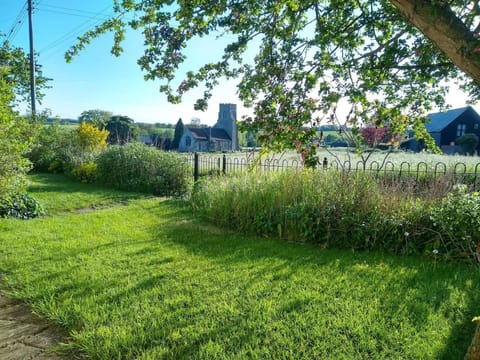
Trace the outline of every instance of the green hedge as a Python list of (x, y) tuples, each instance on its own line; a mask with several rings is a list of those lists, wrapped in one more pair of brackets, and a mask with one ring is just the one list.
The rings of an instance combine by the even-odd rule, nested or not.
[(162, 196), (181, 196), (188, 192), (192, 176), (186, 161), (174, 153), (166, 153), (140, 143), (131, 143), (123, 146), (117, 145), (108, 147), (105, 151), (100, 154), (97, 160), (97, 166), (96, 177), (97, 181), (106, 185), (123, 190), (144, 192)]

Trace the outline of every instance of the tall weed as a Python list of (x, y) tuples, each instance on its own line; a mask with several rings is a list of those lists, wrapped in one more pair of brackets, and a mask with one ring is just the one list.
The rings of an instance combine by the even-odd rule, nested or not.
[[(196, 184), (191, 199), (194, 211), (209, 220), (223, 226), (263, 235), (280, 237), (288, 240), (317, 243), (324, 247), (337, 247), (364, 250), (378, 249), (399, 254), (428, 254), (435, 257), (452, 258), (471, 259), (475, 252), (474, 246), (479, 246), (480, 222), (480, 201), (477, 195), (464, 196), (460, 199), (443, 196), (445, 188), (438, 192), (433, 191), (430, 198), (425, 187), (416, 190), (414, 186), (408, 190), (380, 182), (363, 172), (351, 173), (331, 170), (322, 172), (304, 171), (300, 173), (290, 172), (250, 173), (243, 176), (210, 178)], [(442, 245), (438, 240), (443, 239)]]

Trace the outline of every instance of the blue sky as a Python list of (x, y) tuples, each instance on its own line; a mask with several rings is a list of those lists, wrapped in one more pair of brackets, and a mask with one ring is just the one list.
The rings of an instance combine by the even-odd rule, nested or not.
[[(35, 51), (39, 53), (37, 62), (42, 65), (44, 75), (53, 79), (42, 104), (39, 109), (50, 109), (53, 116), (77, 118), (82, 111), (90, 109), (102, 109), (133, 118), (137, 122), (152, 122), (174, 123), (181, 117), (185, 123), (189, 123), (192, 117), (199, 117), (202, 123), (212, 125), (216, 122), (219, 103), (237, 103), (239, 117), (248, 112), (241, 105), (236, 95), (236, 83), (232, 81), (223, 83), (214, 92), (206, 112), (195, 111), (192, 106), (201, 95), (201, 90), (186, 94), (181, 104), (173, 105), (167, 102), (164, 95), (158, 91), (161, 82), (144, 81), (142, 72), (136, 62), (142, 51), (143, 41), (139, 33), (129, 32), (124, 46), (125, 52), (119, 57), (115, 57), (110, 54), (112, 37), (107, 35), (95, 40), (72, 62), (67, 64), (64, 59), (64, 53), (84, 31), (92, 27), (112, 12), (112, 0), (89, 0), (75, 1), (53, 0), (34, 0), (35, 10), (33, 18)], [(192, 43), (188, 50), (185, 66), (180, 70), (180, 75), (197, 68), (206, 61), (221, 53), (227, 41), (207, 38)], [(22, 0), (0, 0), (0, 32), (8, 34), (26, 1)], [(11, 42), (13, 46), (22, 47), (28, 54), (28, 17), (24, 10), (22, 23)]]
[[(124, 46), (125, 52), (119, 57), (115, 57), (110, 54), (112, 37), (107, 35), (95, 40), (71, 63), (67, 64), (64, 59), (64, 53), (75, 41), (76, 37), (100, 22), (104, 18), (112, 13), (112, 0), (88, 0), (76, 1), (54, 0), (34, 0), (35, 7), (34, 20), (34, 33), (35, 51), (39, 53), (37, 61), (43, 68), (44, 75), (53, 79), (42, 104), (38, 109), (51, 109), (52, 115), (67, 118), (77, 118), (83, 110), (100, 109), (131, 117), (137, 122), (151, 122), (174, 123), (181, 117), (186, 124), (194, 117), (198, 117), (203, 124), (213, 125), (216, 121), (219, 103), (237, 103), (239, 117), (252, 112), (242, 107), (236, 95), (236, 83), (232, 81), (222, 83), (214, 92), (206, 112), (193, 111), (193, 105), (197, 98), (201, 97), (201, 89), (185, 94), (180, 105), (172, 105), (167, 102), (164, 95), (158, 91), (161, 82), (144, 81), (142, 73), (136, 62), (142, 52), (143, 40), (139, 34), (132, 32), (128, 33)], [(27, 0), (0, 0), (0, 32), (8, 34), (20, 13), (22, 22), (11, 41), (12, 45), (24, 48), (28, 54), (28, 20), (26, 11), (21, 11)], [(188, 49), (186, 62), (179, 72), (180, 76), (189, 70), (195, 70), (206, 61), (218, 58), (228, 40), (210, 37), (193, 42)], [(464, 106), (466, 97), (460, 91), (453, 91), (448, 98), (450, 105), (457, 107)], [(479, 111), (480, 107), (474, 106)]]

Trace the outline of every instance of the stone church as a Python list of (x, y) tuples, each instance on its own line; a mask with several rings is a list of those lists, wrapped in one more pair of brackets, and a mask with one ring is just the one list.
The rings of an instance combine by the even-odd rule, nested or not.
[(189, 126), (185, 126), (185, 130), (179, 144), (179, 151), (184, 152), (197, 152), (220, 151), (235, 151), (239, 149), (238, 140), (237, 113), (236, 104), (220, 104), (219, 108), (218, 119), (216, 123), (213, 127), (203, 127), (197, 128)]

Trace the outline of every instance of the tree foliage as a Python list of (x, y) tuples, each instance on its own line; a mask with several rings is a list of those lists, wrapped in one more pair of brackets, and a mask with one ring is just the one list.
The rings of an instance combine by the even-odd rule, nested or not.
[[(29, 59), (22, 49), (12, 47), (5, 41), (0, 47), (0, 196), (4, 199), (11, 199), (25, 191), (26, 180), (25, 175), (30, 168), (30, 163), (25, 157), (38, 124), (31, 119), (19, 116), (15, 108), (22, 101), (29, 100), (30, 92)], [(43, 95), (41, 90), (47, 86), (48, 79), (42, 75), (41, 67), (37, 64), (36, 81), (36, 88), (38, 99), (42, 99)], [(0, 34), (0, 40), (4, 36)], [(36, 119), (42, 119), (41, 115)]]
[[(332, 1), (304, 0), (219, 0), (214, 1), (126, 0), (115, 3), (116, 16), (86, 33), (66, 55), (68, 61), (88, 44), (93, 38), (112, 30), (116, 36), (111, 52), (117, 56), (122, 52), (121, 43), (128, 27), (142, 32), (144, 37), (144, 53), (138, 61), (148, 80), (160, 79), (165, 82), (161, 89), (172, 103), (180, 103), (183, 93), (197, 87), (205, 88), (204, 94), (194, 107), (204, 110), (220, 78), (239, 78), (238, 89), (240, 98), (246, 106), (252, 107), (254, 115), (243, 120), (245, 125), (252, 131), (261, 130), (260, 141), (270, 149), (294, 148), (310, 157), (315, 157), (314, 139), (318, 136), (314, 128), (320, 121), (337, 119), (340, 111), (346, 113), (342, 118), (350, 128), (357, 129), (375, 119), (376, 127), (389, 122), (392, 132), (400, 134), (413, 124), (419, 136), (426, 135), (421, 129), (423, 114), (434, 106), (442, 106), (447, 89), (445, 80), (455, 79), (475, 93), (479, 87), (469, 82), (468, 78), (477, 79), (457, 58), (456, 52), (464, 53), (467, 65), (480, 65), (479, 44), (476, 39), (479, 13), (477, 2), (465, 1), (426, 1), (346, 0)], [(177, 75), (179, 67), (186, 59), (186, 49), (193, 39), (209, 35), (228, 36), (232, 41), (226, 46), (222, 58), (186, 73), (184, 79), (179, 81)], [(128, 21), (124, 20), (124, 13), (136, 14)], [(256, 54), (253, 60), (247, 56), (251, 48)], [(458, 71), (458, 65), (468, 73), (467, 77)], [(419, 28), (428, 36), (424, 37)]]
[[(8, 72), (3, 74), (4, 80), (10, 85), (14, 92), (14, 96), (12, 99), (12, 106), (14, 106), (21, 102), (30, 102), (30, 75), (29, 60), (28, 56), (24, 53), (23, 49), (19, 48), (11, 47), (8, 41), (5, 41), (0, 47), (0, 67), (4, 67), (8, 69)], [(40, 66), (37, 62), (35, 70), (36, 76), (35, 80), (36, 90), (36, 98), (40, 103), (44, 96), (42, 89), (48, 88), (48, 82), (51, 80), (43, 75), (41, 64)], [(0, 33), (0, 42), (4, 36)]]
[(461, 146), (465, 152), (465, 153), (473, 155), (479, 143), (479, 138), (476, 134), (472, 133), (468, 133), (458, 137), (455, 141), (455, 143)]
[(25, 175), (29, 168), (29, 161), (23, 156), (28, 149), (29, 143), (28, 129), (29, 125), (25, 118), (19, 116), (13, 109), (13, 104), (15, 97), (14, 90), (10, 81), (10, 74), (5, 67), (0, 67), (0, 198), (7, 198), (25, 191), (26, 182)]
[(185, 128), (185, 127), (181, 118), (177, 121), (175, 128), (174, 136), (172, 144), (172, 148), (174, 149), (178, 149), (180, 142), (180, 140), (183, 135)]
[(78, 118), (79, 122), (85, 122), (93, 124), (99, 128), (99, 129), (103, 129), (105, 128), (108, 121), (113, 115), (114, 114), (110, 112), (105, 110), (98, 109), (94, 109), (92, 110), (87, 110), (82, 112)]
[(138, 129), (134, 125), (134, 120), (126, 116), (121, 116), (117, 115), (111, 117), (108, 121), (105, 128), (109, 133), (107, 139), (108, 144), (115, 145), (123, 145), (130, 142), (134, 141), (138, 136)]

